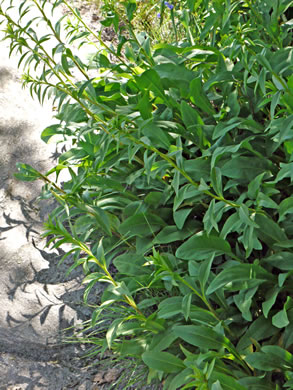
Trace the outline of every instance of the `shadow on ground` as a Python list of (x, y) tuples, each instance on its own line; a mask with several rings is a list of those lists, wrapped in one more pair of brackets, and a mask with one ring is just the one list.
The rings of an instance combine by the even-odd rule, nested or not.
[[(86, 352), (84, 347), (64, 343), (65, 337), (64, 330), (90, 318), (91, 310), (83, 304), (83, 290), (81, 283), (83, 276), (80, 269), (75, 269), (66, 278), (66, 272), (73, 261), (71, 257), (67, 257), (63, 263), (59, 264), (66, 251), (62, 249), (51, 251), (44, 247), (45, 241), (40, 239), (42, 219), (54, 206), (49, 204), (40, 206), (35, 199), (27, 201), (26, 197), (7, 195), (5, 200), (6, 204), (18, 206), (17, 218), (3, 211), (0, 227), (1, 240), (0, 265), (2, 291), (0, 295), (0, 311), (1, 315), (0, 338), (0, 389), (6, 390), (13, 385), (18, 385), (20, 389), (50, 389), (54, 390), (69, 389), (92, 389), (93, 383), (91, 379), (96, 370), (84, 368), (85, 363), (79, 358)], [(16, 240), (16, 247), (8, 254), (4, 244), (6, 240), (11, 241), (20, 234), (24, 235), (26, 241), (19, 248)], [(67, 336), (73, 331), (67, 331)]]

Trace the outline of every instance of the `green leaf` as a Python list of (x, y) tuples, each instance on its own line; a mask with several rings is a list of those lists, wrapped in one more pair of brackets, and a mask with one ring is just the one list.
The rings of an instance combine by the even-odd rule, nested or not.
[(183, 297), (182, 304), (182, 312), (186, 321), (188, 320), (190, 314), (191, 304), (192, 297), (192, 293), (189, 293)]
[(220, 237), (224, 239), (225, 239), (228, 234), (232, 232), (237, 231), (239, 230), (241, 225), (242, 225), (242, 221), (239, 218), (238, 212), (235, 213), (229, 216), (224, 225), (220, 234)]
[(239, 211), (239, 218), (244, 224), (245, 225), (250, 226), (254, 228), (259, 228), (259, 226), (252, 220), (250, 216), (248, 207), (244, 204), (241, 204), (238, 213)]
[(212, 254), (208, 260), (206, 260), (200, 264), (199, 271), (199, 279), (202, 290), (204, 290), (209, 277), (210, 276), (211, 268), (215, 255), (216, 254)]
[(293, 365), (292, 355), (288, 352), (282, 348), (276, 345), (267, 345), (262, 347), (261, 352), (255, 352), (245, 357), (245, 361), (253, 367), (259, 370), (266, 371), (270, 371), (278, 369), (292, 369)]
[(187, 260), (201, 260), (213, 254), (218, 255), (222, 254), (233, 255), (229, 243), (221, 238), (213, 235), (208, 236), (204, 234), (202, 235), (195, 235), (190, 238), (178, 248), (176, 252), (176, 256), (182, 259)]
[(275, 303), (277, 297), (280, 291), (281, 290), (277, 287), (273, 287), (266, 295), (266, 299), (262, 304), (263, 313), (265, 318), (267, 318), (270, 310)]
[(215, 326), (217, 323), (217, 321), (211, 312), (207, 310), (198, 307), (194, 305), (191, 305), (189, 319), (190, 317), (191, 322), (194, 323), (206, 326)]
[(280, 203), (279, 208), (279, 222), (283, 221), (285, 219), (285, 215), (289, 213), (292, 214), (293, 212), (293, 197), (290, 197), (285, 199)]
[(240, 339), (237, 345), (237, 350), (239, 351), (243, 351), (252, 344), (251, 338), (257, 341), (259, 341), (270, 337), (276, 333), (276, 329), (273, 325), (272, 327), (271, 319), (266, 319), (262, 314), (261, 316), (254, 320), (248, 329)]
[(269, 62), (264, 55), (260, 54), (258, 54), (257, 53), (256, 58), (261, 65), (265, 68), (271, 72), (273, 71), (271, 66)]
[(216, 276), (209, 286), (206, 292), (207, 295), (212, 293), (221, 288), (231, 288), (235, 282), (253, 282), (250, 284), (259, 284), (271, 279), (273, 277), (266, 270), (259, 266), (254, 264), (240, 264), (225, 269)]
[(108, 214), (101, 208), (97, 206), (92, 206), (85, 204), (78, 204), (81, 210), (84, 210), (94, 217), (99, 226), (110, 236), (112, 236), (112, 233), (110, 221)]
[(216, 381), (217, 379), (220, 383), (223, 389), (224, 390), (247, 390), (247, 388), (241, 385), (236, 379), (231, 376), (224, 374), (223, 373), (216, 370), (214, 370), (212, 374), (210, 380), (212, 381)]
[(248, 185), (248, 197), (251, 199), (256, 199), (257, 195), (258, 195), (262, 180), (265, 174), (265, 172), (262, 173), (254, 178)]
[(230, 116), (236, 117), (239, 115), (241, 107), (238, 101), (238, 93), (237, 89), (235, 89), (231, 92), (230, 92), (227, 100), (227, 104), (230, 110), (229, 113)]
[[(68, 129), (64, 128), (59, 124), (55, 124), (45, 128), (41, 134), (41, 139), (46, 143), (56, 142), (56, 136), (61, 135), (66, 135), (64, 134), (71, 135), (71, 131)], [(57, 138), (60, 139), (60, 136)]]
[(230, 344), (229, 340), (224, 336), (219, 334), (212, 329), (207, 327), (192, 325), (179, 325), (172, 328), (175, 335), (179, 337), (186, 342), (194, 346), (205, 349), (219, 350), (224, 347), (228, 347)]
[(118, 230), (122, 234), (130, 234), (136, 236), (143, 236), (153, 234), (160, 229), (166, 225), (164, 221), (160, 217), (155, 214), (147, 213), (138, 213), (128, 218), (120, 225)]
[(200, 77), (193, 79), (190, 84), (190, 98), (193, 104), (194, 104), (198, 107), (204, 112), (205, 112), (210, 115), (214, 115), (215, 111), (209, 100), (206, 95), (203, 89), (201, 79)]
[(147, 194), (148, 195), (144, 198), (144, 202), (152, 206), (159, 206), (163, 198), (163, 194), (162, 192), (152, 191)]
[(283, 310), (280, 311), (272, 317), (272, 323), (275, 327), (279, 328), (283, 328), (289, 325), (289, 321), (286, 310), (284, 307)]
[(41, 178), (41, 176), (39, 172), (29, 165), (28, 164), (20, 163), (16, 163), (16, 166), (19, 172), (18, 173), (14, 173), (14, 176), (18, 179), (24, 181), (34, 181)]
[(119, 181), (105, 177), (99, 176), (90, 176), (92, 177), (87, 177), (85, 183), (92, 187), (98, 189), (96, 190), (101, 190), (101, 188), (105, 187), (122, 192), (125, 190), (125, 189)]
[(267, 354), (263, 352), (253, 352), (255, 353), (249, 355), (245, 357), (245, 361), (253, 367), (259, 370), (266, 371), (271, 371), (273, 370), (282, 368), (282, 364), (277, 356)]
[(280, 165), (281, 169), (280, 169), (274, 182), (275, 183), (277, 183), (285, 178), (289, 177), (292, 184), (293, 180), (293, 162), (289, 162), (291, 163), (280, 163)]
[(163, 332), (159, 332), (158, 334), (154, 335), (151, 342), (149, 346), (149, 348), (152, 352), (157, 351), (161, 351), (166, 349), (173, 344), (177, 337), (173, 332), (171, 329), (167, 329), (167, 330)]
[(273, 243), (277, 243), (279, 242), (286, 241), (287, 237), (283, 230), (281, 229), (279, 225), (270, 218), (264, 215), (258, 214), (255, 217), (255, 222), (259, 227), (259, 229), (254, 229), (257, 233), (258, 238), (263, 241), (270, 247), (271, 247)]
[(233, 72), (229, 71), (223, 71), (219, 72), (216, 72), (216, 74), (209, 78), (207, 82), (206, 82), (204, 86), (204, 90), (207, 91), (213, 86), (217, 84), (228, 82), (234, 82), (235, 78)]
[(183, 100), (181, 102), (181, 114), (183, 122), (187, 129), (188, 129), (192, 126), (199, 125), (199, 126), (204, 125), (204, 123), (201, 118), (197, 111), (188, 104)]
[(181, 241), (188, 237), (192, 234), (192, 231), (182, 230), (178, 230), (177, 226), (169, 226), (165, 227), (160, 231), (156, 237), (153, 242), (155, 244), (162, 244), (171, 243), (175, 241)]
[(156, 96), (160, 97), (164, 102), (166, 99), (160, 77), (156, 71), (152, 69), (149, 69), (143, 73), (139, 76), (136, 77), (136, 81), (140, 89), (145, 90), (150, 90), (154, 92)]
[(203, 177), (204, 180), (208, 181), (210, 177), (210, 161), (205, 158), (202, 157), (200, 158), (189, 160), (185, 160), (183, 166), (184, 170), (190, 175), (192, 179), (196, 181), (200, 181)]
[(260, 191), (257, 197), (257, 200), (259, 207), (264, 207), (268, 208), (277, 209), (279, 208), (278, 204), (275, 202), (268, 196), (261, 192)]
[(141, 127), (143, 135), (149, 138), (156, 147), (164, 148), (164, 149), (168, 150), (170, 146), (170, 141), (168, 136), (167, 133), (154, 123), (153, 122), (145, 125)]
[(174, 377), (169, 385), (168, 390), (176, 390), (180, 388), (182, 388), (183, 385), (188, 383), (191, 379), (191, 376), (193, 372), (190, 368), (187, 368), (185, 369)]
[(140, 256), (135, 253), (131, 252), (128, 252), (115, 258), (113, 262), (118, 271), (122, 274), (133, 276), (150, 273), (149, 272), (149, 267), (145, 267), (143, 266), (146, 262), (146, 261), (143, 256)]
[(133, 15), (136, 10), (137, 6), (136, 4), (136, 0), (128, 0), (127, 3), (125, 3), (127, 17), (129, 21), (129, 22), (133, 19)]
[(175, 316), (182, 313), (182, 302), (183, 298), (181, 297), (174, 296), (174, 297), (167, 298), (160, 303), (159, 306), (158, 314), (158, 318), (162, 318), (167, 319)]
[(63, 53), (61, 56), (61, 61), (62, 67), (67, 75), (71, 76), (72, 78), (72, 75), (70, 71), (70, 67), (67, 59), (67, 54)]
[(216, 194), (222, 198), (223, 198), (222, 187), (222, 178), (221, 169), (217, 167), (213, 167), (211, 171), (211, 182), (214, 190)]
[(230, 178), (237, 179), (241, 181), (251, 182), (254, 178), (265, 171), (269, 169), (269, 162), (265, 159), (261, 159), (252, 157), (240, 156), (232, 158), (227, 161), (220, 167), (222, 175)]
[[(94, 286), (99, 280), (99, 279), (103, 278), (104, 274), (94, 272), (96, 273), (90, 274), (91, 278), (84, 278), (83, 282), (81, 283), (85, 283), (89, 282), (89, 283), (85, 289), (83, 295), (83, 300), (86, 305), (87, 303), (87, 302), (89, 294)], [(91, 280), (92, 279), (94, 280)]]
[(174, 212), (173, 215), (174, 221), (178, 229), (181, 230), (183, 227), (185, 223), (185, 222), (192, 210), (192, 208), (184, 208)]
[(144, 351), (144, 350), (143, 346), (139, 343), (137, 339), (135, 340), (123, 340), (121, 344), (118, 344), (118, 346), (114, 348), (116, 349), (117, 348), (118, 353), (128, 358), (130, 356), (140, 356)]
[(289, 271), (291, 272), (284, 273), (280, 273), (278, 276), (278, 286), (281, 287), (283, 286), (287, 278), (293, 274), (293, 271)]
[(61, 121), (65, 121), (67, 125), (67, 123), (78, 123), (87, 122), (88, 118), (86, 114), (82, 108), (77, 104), (71, 104), (67, 103), (62, 106), (61, 112), (60, 110), (56, 116), (57, 120), (58, 119)]
[(242, 313), (242, 317), (247, 321), (252, 321), (252, 314), (251, 316), (250, 308), (252, 304), (252, 299), (258, 289), (258, 285), (256, 287), (245, 290), (240, 291), (238, 295), (234, 295), (233, 299), (237, 307), (240, 311)]
[(117, 335), (117, 330), (120, 324), (122, 324), (124, 320), (120, 318), (118, 318), (113, 321), (109, 327), (106, 334), (106, 339), (108, 347), (109, 348), (111, 348), (112, 344), (115, 339)]
[(215, 128), (213, 134), (213, 140), (214, 140), (224, 135), (231, 130), (232, 130), (242, 123), (241, 122), (238, 118), (233, 118), (226, 122), (219, 122)]
[(161, 63), (155, 66), (154, 69), (158, 74), (161, 80), (163, 85), (166, 90), (172, 90), (177, 92), (179, 90), (181, 96), (187, 98), (189, 93), (189, 87), (191, 80), (195, 77), (194, 72), (190, 70), (182, 64), (177, 64), (170, 62), (166, 63), (164, 60), (165, 63)]
[(150, 101), (149, 95), (149, 91), (145, 91), (142, 93), (142, 97), (139, 100), (136, 107), (139, 111), (143, 119), (146, 120), (152, 117), (152, 105)]
[(147, 351), (149, 352), (144, 352), (142, 355), (142, 359), (143, 361), (148, 367), (157, 371), (162, 371), (166, 373), (175, 373), (181, 371), (184, 367), (182, 360), (181, 360), (175, 356), (170, 353), (166, 352), (154, 351)]
[(283, 366), (283, 368), (288, 369), (293, 368), (293, 355), (289, 352), (279, 346), (275, 345), (266, 345), (261, 348), (261, 350), (265, 353), (271, 355), (269, 356), (274, 356), (279, 359)]
[(219, 230), (217, 222), (221, 217), (221, 212), (217, 213), (215, 209), (220, 206), (218, 202), (217, 205), (214, 198), (210, 203), (209, 207), (204, 216), (203, 220), (204, 224), (204, 228), (206, 232), (209, 235), (211, 233), (212, 229), (215, 229), (218, 233), (219, 231)]
[(211, 390), (223, 390), (223, 389), (218, 379), (217, 381), (212, 384)]
[(246, 389), (253, 390), (275, 390), (275, 387), (271, 387), (273, 386), (269, 380), (261, 378), (253, 377), (245, 377), (245, 378), (238, 379), (240, 383), (245, 386)]

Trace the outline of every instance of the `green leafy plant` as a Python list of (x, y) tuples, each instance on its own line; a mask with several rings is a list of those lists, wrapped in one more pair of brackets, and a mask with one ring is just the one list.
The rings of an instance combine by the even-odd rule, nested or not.
[[(86, 331), (91, 330), (87, 338), (95, 347), (93, 353), (101, 353), (109, 348), (120, 357), (135, 357), (149, 368), (148, 381), (159, 380), (165, 389), (293, 389), (292, 365), (293, 324), (292, 277), (292, 203), (293, 100), (292, 27), (287, 17), (292, 1), (182, 1), (173, 8), (174, 43), (154, 42), (146, 33), (136, 32), (131, 23), (136, 14), (136, 1), (126, 3), (129, 36), (119, 22), (120, 14), (116, 12), (110, 21), (117, 34), (118, 47), (110, 47), (85, 25), (78, 11), (65, 2), (75, 18), (64, 27), (59, 20), (54, 26), (47, 17), (45, 1), (31, 0), (51, 32), (39, 38), (31, 22), (22, 26), (22, 19), (29, 10), (27, 1), (18, 6), (19, 21), (12, 19), (2, 4), (0, 13), (6, 20), (6, 38), (10, 40), (11, 52), (17, 51), (27, 69), (33, 63), (40, 76), (32, 76), (28, 70), (23, 81), (42, 102), (48, 93), (54, 96), (59, 124), (47, 127), (40, 136), (47, 143), (54, 135), (72, 140), (72, 147), (61, 155), (56, 166), (44, 174), (21, 163), (17, 177), (24, 180), (44, 180), (44, 196), (53, 195), (60, 203), (47, 221), (45, 236), (52, 237), (49, 241), (55, 248), (65, 243), (72, 243), (73, 263), (69, 271), (82, 265), (85, 275), (85, 302), (97, 283), (106, 283), (107, 287), (94, 310)], [(88, 63), (76, 55), (71, 45), (78, 40), (80, 45), (96, 42), (98, 52)], [(61, 189), (49, 176), (66, 169), (71, 177)], [(49, 38), (57, 42), (51, 54), (46, 50), (45, 43)], [(89, 69), (98, 69), (96, 77), (89, 77)]]

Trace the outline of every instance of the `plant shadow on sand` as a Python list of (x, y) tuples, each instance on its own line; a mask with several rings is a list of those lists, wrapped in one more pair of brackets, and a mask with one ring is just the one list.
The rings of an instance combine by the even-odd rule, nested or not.
[[(91, 315), (91, 309), (83, 303), (82, 269), (76, 268), (66, 277), (66, 272), (74, 260), (69, 256), (59, 265), (61, 259), (66, 252), (62, 249), (51, 251), (45, 247), (45, 240), (41, 240), (40, 236), (42, 221), (55, 205), (46, 203), (40, 206), (35, 199), (28, 201), (25, 197), (9, 195), (9, 201), (17, 202), (23, 215), (15, 218), (4, 212), (3, 216), (5, 223), (1, 223), (2, 243), (14, 231), (21, 229), (27, 240), (27, 244), (21, 246), (20, 250), (12, 255), (6, 263), (5, 272), (2, 264), (0, 271), (6, 273), (6, 278), (2, 278), (2, 295), (0, 295), (0, 308), (2, 319), (0, 330), (0, 390), (14, 389), (27, 390), (47, 389), (52, 390), (79, 389), (83, 390), (130, 389), (138, 389), (134, 386), (114, 385), (127, 365), (131, 371), (131, 360), (115, 363), (107, 352), (101, 361), (97, 355), (92, 358), (83, 358), (92, 346), (65, 342), (75, 332), (73, 326), (77, 323), (77, 330), (81, 327), (80, 323), (89, 319)], [(98, 283), (89, 296), (89, 303), (95, 303), (102, 291), (102, 287)], [(140, 385), (142, 389), (158, 389), (158, 387)], [(5, 258), (5, 251), (1, 247), (0, 259)]]
[[(78, 388), (91, 389), (93, 384), (91, 379), (96, 370), (86, 368), (87, 362), (80, 358), (85, 352), (85, 347), (74, 344), (64, 343), (65, 335), (71, 334), (72, 330), (65, 334), (64, 330), (71, 327), (75, 324), (89, 318), (91, 310), (82, 303), (83, 288), (81, 286), (82, 277), (81, 270), (76, 269), (69, 276), (64, 277), (72, 259), (68, 258), (62, 264), (57, 266), (65, 252), (61, 248), (53, 252), (44, 248), (45, 242), (40, 240), (40, 228), (42, 221), (37, 218), (36, 204), (35, 200), (29, 201), (25, 197), (8, 195), (6, 201), (18, 204), (23, 216), (15, 218), (8, 213), (2, 212), (2, 223), (0, 228), (2, 244), (13, 235), (17, 238), (20, 230), (28, 242), (22, 245), (15, 253), (6, 253), (5, 246), (1, 244), (1, 278), (2, 292), (0, 296), (1, 317), (0, 336), (0, 389), (6, 390), (13, 385), (18, 385), (20, 389), (37, 389), (42, 388), (59, 390), (63, 389)], [(40, 214), (45, 211), (41, 209)]]

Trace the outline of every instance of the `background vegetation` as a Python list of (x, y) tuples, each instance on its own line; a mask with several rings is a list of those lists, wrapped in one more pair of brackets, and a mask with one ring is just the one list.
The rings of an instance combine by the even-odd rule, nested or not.
[[(83, 339), (93, 344), (92, 354), (102, 354), (108, 348), (122, 358), (134, 357), (136, 362), (143, 362), (148, 369), (148, 381), (157, 380), (168, 390), (189, 388), (218, 390), (293, 389), (293, 302), (292, 297), (293, 253), (293, 199), (291, 195), (293, 175), (293, 82), (291, 0), (189, 0), (177, 2), (149, 2), (130, 0), (117, 6), (111, 1), (100, 2), (105, 17), (101, 25), (113, 28), (117, 36), (116, 46), (110, 46), (86, 26), (78, 11), (65, 1), (52, 1), (53, 8), (65, 3), (73, 16), (64, 26), (59, 22), (52, 24), (45, 9), (47, 1), (31, 0), (16, 4), (20, 20), (12, 19), (1, 1), (0, 12), (6, 19), (6, 37), (11, 43), (11, 53), (18, 52), (26, 70), (23, 83), (42, 102), (48, 94), (54, 97), (59, 123), (46, 127), (41, 136), (46, 143), (56, 137), (71, 141), (71, 147), (59, 157), (58, 164), (45, 174), (23, 163), (18, 164), (17, 178), (28, 181), (39, 179), (44, 181), (43, 197), (54, 196), (61, 204), (52, 213), (46, 224), (47, 244), (56, 247), (69, 242), (73, 248), (64, 256), (73, 255), (72, 268), (84, 267), (85, 303), (90, 292), (94, 294), (96, 282), (107, 285), (93, 310), (92, 318), (85, 326)], [(48, 25), (51, 33), (40, 38), (31, 21), (22, 23), (31, 6), (39, 8), (40, 20)], [(96, 43), (96, 53), (89, 61), (79, 58), (71, 47), (77, 41), (82, 45)], [(68, 170), (71, 177), (61, 189), (52, 178), (53, 173), (57, 177), (62, 170)], [(48, 40), (55, 42), (52, 51), (45, 49)], [(88, 74), (92, 68), (98, 73), (92, 79)], [(31, 67), (38, 72), (32, 77)]]

